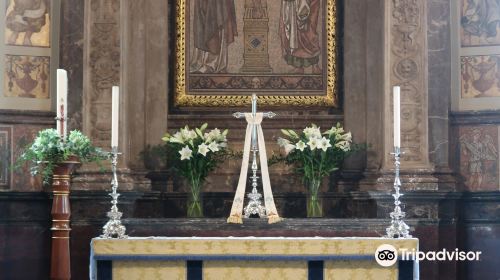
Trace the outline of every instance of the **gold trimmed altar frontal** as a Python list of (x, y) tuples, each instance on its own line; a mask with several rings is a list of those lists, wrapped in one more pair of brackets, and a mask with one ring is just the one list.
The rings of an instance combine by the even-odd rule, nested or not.
[[(91, 279), (97, 279), (96, 262), (104, 260), (112, 261), (112, 279), (188, 279), (186, 260), (199, 260), (203, 262), (202, 269), (203, 279), (308, 279), (308, 260), (324, 260), (323, 279), (398, 279), (398, 264), (386, 268), (378, 265), (374, 257), (377, 246), (388, 243), (397, 249), (401, 248), (418, 250), (418, 239), (356, 238), (260, 238), (253, 237), (242, 238), (158, 238), (105, 239), (97, 238), (92, 240)], [(417, 263), (413, 272), (418, 272)]]

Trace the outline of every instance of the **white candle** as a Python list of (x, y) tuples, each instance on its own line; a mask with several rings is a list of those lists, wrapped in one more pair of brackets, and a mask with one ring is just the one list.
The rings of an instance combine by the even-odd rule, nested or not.
[(117, 86), (113, 86), (112, 89), (112, 128), (111, 143), (111, 147), (118, 147), (118, 141), (119, 109), (119, 87)]
[(255, 118), (257, 107), (257, 96), (256, 94), (252, 94), (252, 114)]
[(394, 86), (393, 91), (394, 114), (394, 146), (397, 147), (401, 147), (400, 140), (400, 87), (398, 86)]
[(57, 130), (60, 134), (61, 138), (66, 139), (67, 131), (67, 101), (68, 87), (67, 72), (63, 69), (57, 69), (57, 102), (56, 113), (58, 118), (57, 123)]
[[(253, 148), (257, 149), (258, 145), (257, 140), (257, 126), (255, 125), (253, 125), (252, 134), (251, 138), (252, 148)], [(255, 118), (257, 110), (257, 96), (256, 94), (252, 94), (252, 116)]]

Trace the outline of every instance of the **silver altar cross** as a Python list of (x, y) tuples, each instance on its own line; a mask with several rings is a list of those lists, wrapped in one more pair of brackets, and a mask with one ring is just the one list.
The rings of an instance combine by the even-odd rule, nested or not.
[[(252, 173), (252, 192), (247, 194), (249, 201), (247, 205), (244, 209), (244, 217), (248, 218), (252, 215), (257, 215), (261, 218), (267, 217), (266, 208), (262, 204), (261, 200), (262, 196), (257, 190), (258, 183), (257, 182), (258, 177), (257, 174), (258, 167), (257, 160), (257, 153), (259, 152), (257, 136), (257, 125), (254, 124), (252, 128), (251, 147), (252, 155), (252, 167), (251, 165)], [(257, 98), (256, 94), (252, 94), (252, 115), (255, 119), (257, 111)], [(273, 112), (267, 112), (262, 114), (264, 118), (272, 118), (277, 115)], [(236, 118), (245, 118), (245, 113), (237, 112), (232, 115)]]

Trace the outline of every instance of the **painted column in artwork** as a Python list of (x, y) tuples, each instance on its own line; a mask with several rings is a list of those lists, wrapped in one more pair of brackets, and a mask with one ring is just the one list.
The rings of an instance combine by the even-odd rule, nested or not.
[(267, 0), (245, 0), (245, 11), (243, 19), (244, 25), (243, 29), (244, 35), (244, 52), (243, 56), (244, 62), (241, 72), (248, 73), (268, 73), (272, 72), (269, 62), (268, 44), (269, 22), (267, 4)]

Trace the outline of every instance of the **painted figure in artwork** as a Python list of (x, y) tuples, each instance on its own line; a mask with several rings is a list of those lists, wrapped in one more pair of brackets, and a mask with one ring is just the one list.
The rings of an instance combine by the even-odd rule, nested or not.
[(480, 37), (486, 40), (497, 37), (497, 28), (500, 27), (500, 0), (467, 0), (467, 5), (464, 9), (461, 21), (462, 26), (465, 32), (471, 35)]
[(46, 15), (49, 11), (50, 7), (50, 0), (14, 0), (14, 7), (8, 14), (6, 18), (6, 27), (12, 31), (11, 35), (8, 39), (8, 44), (15, 44), (20, 33), (25, 33), (23, 45), (28, 46), (32, 46), (31, 36), (35, 33), (39, 32), (46, 23)]
[(321, 74), (321, 69), (319, 66), (319, 57), (321, 52), (319, 36), (317, 31), (321, 0), (282, 0), (281, 5), (281, 13), (279, 31), (281, 39), (282, 55), (287, 64), (294, 67), (293, 73), (304, 73), (305, 68), (312, 67), (312, 74)]
[(194, 50), (192, 54), (190, 68), (190, 73), (226, 73), (228, 61), (228, 46), (233, 43), (237, 34), (236, 14), (235, 9), (234, 0), (194, 0), (193, 29)]
[(478, 129), (473, 129), (471, 136), (473, 137), (467, 137), (467, 135), (463, 135), (460, 139), (460, 143), (462, 147), (462, 153), (468, 158), (468, 172), (470, 176), (467, 183), (471, 190), (478, 190), (482, 185), (484, 178), (487, 174), (487, 170), (485, 170), (485, 161), (496, 161), (498, 152), (494, 144), (494, 141), (490, 135), (484, 134)]

